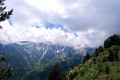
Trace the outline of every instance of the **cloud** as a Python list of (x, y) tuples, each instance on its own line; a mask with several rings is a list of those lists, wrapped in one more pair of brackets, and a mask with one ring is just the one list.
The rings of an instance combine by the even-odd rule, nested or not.
[[(98, 31), (94, 30), (89, 30), (85, 32), (84, 31), (82, 32), (77, 32), (76, 35), (74, 33), (66, 32), (60, 27), (54, 28), (45, 28), (44, 26), (38, 27), (40, 28), (36, 27), (28, 27), (20, 28), (22, 27), (11, 26), (8, 21), (4, 21), (6, 22), (2, 22), (2, 26), (3, 26), (5, 27), (1, 30), (0, 35), (1, 33), (0, 38), (1, 36), (0, 42), (5, 44), (17, 42), (22, 41), (30, 41), (38, 43), (41, 42), (50, 42), (50, 43), (63, 45), (76, 47), (77, 48), (87, 46), (94, 47), (99, 46), (102, 42), (103, 44), (103, 39), (101, 39), (105, 37), (105, 33), (103, 32)], [(96, 36), (98, 35), (100, 34), (100, 36)], [(96, 41), (93, 40), (96, 39)], [(93, 41), (95, 42), (92, 42)]]
[[(85, 44), (84, 37), (83, 39), (81, 35), (80, 38), (76, 37), (73, 33), (65, 32), (60, 28), (60, 27), (56, 29), (54, 28), (51, 29), (49, 28), (42, 27), (38, 28), (34, 27), (30, 27), (22, 28), (13, 26), (11, 27), (9, 23), (6, 21), (7, 22), (3, 22), (2, 24), (4, 27), (5, 28), (1, 30), (0, 35), (1, 33), (0, 38), (1, 36), (0, 42), (5, 44), (10, 43), (12, 43), (22, 41), (27, 41), (38, 42), (36, 43), (41, 42), (50, 42), (50, 43), (63, 45), (76, 47), (80, 46), (79, 47)], [(80, 42), (79, 44), (81, 37), (84, 42), (82, 45)]]
[[(93, 1), (89, 0), (85, 1), (86, 0), (76, 0), (74, 1), (70, 0), (70, 2), (71, 3), (66, 3), (69, 2), (69, 1), (67, 0), (63, 1), (64, 5), (68, 6), (66, 8), (67, 15), (70, 16), (65, 19), (59, 20), (63, 22), (60, 23), (63, 23), (66, 27), (72, 31), (81, 31), (85, 30), (83, 31), (90, 29), (94, 29), (104, 31), (110, 34), (116, 33), (120, 33), (118, 30), (120, 25), (119, 23), (120, 17), (119, 19), (120, 7), (119, 9), (120, 5), (119, 6), (120, 1), (119, 0), (113, 1), (115, 0), (105, 0), (107, 1), (101, 0), (97, 0), (99, 1), (91, 0)], [(74, 8), (71, 8), (71, 5), (73, 5), (75, 4), (78, 6)]]
[[(78, 45), (97, 46), (103, 44), (103, 41), (109, 36), (116, 33), (116, 34), (120, 34), (120, 22), (119, 24), (120, 18), (119, 19), (120, 9), (120, 4), (119, 6), (120, 1), (118, 0), (97, 0), (99, 1), (93, 0), (86, 0), (88, 1), (82, 0), (34, 0), (6, 0), (7, 9), (9, 10), (9, 9), (13, 8), (14, 12), (12, 17), (11, 15), (12, 26), (13, 27), (9, 26), (7, 22), (2, 25), (6, 26), (7, 25), (9, 27), (5, 27), (0, 33), (3, 35), (0, 35), (1, 38), (0, 41), (4, 42), (13, 42), (26, 40), (39, 42), (46, 41), (51, 42), (56, 44), (59, 43), (63, 45), (67, 45), (71, 44), (75, 46)], [(57, 28), (59, 27), (47, 25), (47, 29), (46, 27), (46, 23), (49, 23), (54, 25), (58, 24), (63, 26), (59, 28)], [(40, 27), (38, 28), (34, 27), (36, 26)]]

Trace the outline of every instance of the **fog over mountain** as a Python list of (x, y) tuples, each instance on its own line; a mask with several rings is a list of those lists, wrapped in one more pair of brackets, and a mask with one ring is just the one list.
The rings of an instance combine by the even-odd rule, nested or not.
[(85, 0), (48, 0), (21, 0), (6, 0), (6, 5), (8, 10), (12, 8), (14, 9), (13, 15), (8, 21), (4, 22), (1, 23), (4, 28), (0, 31), (0, 42), (5, 44), (8, 43), (12, 43), (16, 42), (23, 41), (42, 42), (50, 42), (54, 44), (58, 44), (77, 47), (78, 46), (85, 47), (83, 46), (95, 47), (99, 45), (102, 45), (104, 40), (109, 36), (116, 33), (116, 34), (120, 34), (120, 22), (119, 24), (120, 18), (119, 19), (120, 9), (120, 1), (118, 0), (105, 0), (107, 1), (101, 0), (96, 1), (94, 0), (93, 1), (89, 0), (85, 1)]

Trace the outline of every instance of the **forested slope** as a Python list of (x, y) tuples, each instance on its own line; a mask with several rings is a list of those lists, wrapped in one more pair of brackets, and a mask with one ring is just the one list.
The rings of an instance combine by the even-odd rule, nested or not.
[(90, 55), (86, 55), (84, 58), (83, 63), (79, 64), (78, 66), (73, 68), (72, 70), (71, 68), (67, 75), (67, 80), (120, 80), (120, 36), (115, 34), (115, 35), (112, 36), (105, 40), (104, 45), (97, 48), (96, 49), (94, 54)]

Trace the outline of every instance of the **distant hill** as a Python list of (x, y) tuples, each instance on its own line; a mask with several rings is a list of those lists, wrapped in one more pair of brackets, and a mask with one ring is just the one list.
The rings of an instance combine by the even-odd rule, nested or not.
[[(52, 65), (54, 65), (57, 61), (59, 64), (63, 71), (65, 71), (69, 69), (71, 65), (73, 65), (75, 66), (82, 62), (83, 58), (83, 57), (86, 53), (87, 49), (86, 52), (83, 48), (77, 49), (76, 49), (72, 47), (68, 46), (54, 45), (50, 43), (36, 43), (25, 41), (21, 42), (15, 43), (5, 45), (1, 44), (0, 45), (0, 56), (5, 56), (6, 58), (5, 64), (3, 65), (11, 65), (13, 68), (13, 77), (8, 79), (9, 80), (37, 80), (37, 79), (41, 80), (45, 80), (47, 78), (48, 72), (48, 71)], [(87, 48), (88, 50), (93, 49), (91, 48)]]
[[(67, 80), (120, 80), (120, 36), (115, 34), (115, 35), (112, 36), (105, 40), (104, 45), (105, 46), (101, 46), (96, 49), (94, 54), (91, 55), (89, 59), (89, 57), (84, 57), (84, 62), (75, 67), (73, 68), (75, 69), (70, 69), (67, 75)], [(88, 56), (87, 54), (86, 56)]]

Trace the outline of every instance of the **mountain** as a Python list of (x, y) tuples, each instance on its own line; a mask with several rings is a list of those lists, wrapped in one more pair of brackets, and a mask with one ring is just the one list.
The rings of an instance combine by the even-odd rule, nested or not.
[(23, 42), (19, 42), (5, 45), (1, 44), (0, 45), (0, 56), (5, 56), (7, 60), (5, 61), (4, 65), (11, 65), (13, 69), (13, 73), (14, 73), (13, 77), (12, 77), (7, 80), (38, 80), (36, 79), (44, 80), (46, 79), (48, 74), (48, 70), (57, 62), (59, 63), (62, 70), (65, 71), (69, 69), (71, 65), (72, 65), (76, 66), (77, 64), (82, 62), (83, 57), (86, 53), (86, 51), (82, 48), (76, 49), (70, 46), (66, 46), (56, 45), (49, 43), (37, 43), (25, 41), (21, 41)]
[(95, 51), (95, 47), (84, 47), (84, 50), (90, 54), (93, 54)]
[(89, 58), (89, 55), (86, 55), (86, 57), (84, 57), (84, 59), (82, 63), (72, 69), (70, 69), (67, 75), (67, 80), (89, 80), (87, 79), (92, 80), (120, 80), (120, 36), (115, 34), (115, 35), (112, 36), (105, 40), (104, 45), (105, 46), (100, 46), (97, 48), (96, 49), (94, 53), (95, 54), (92, 54)]

